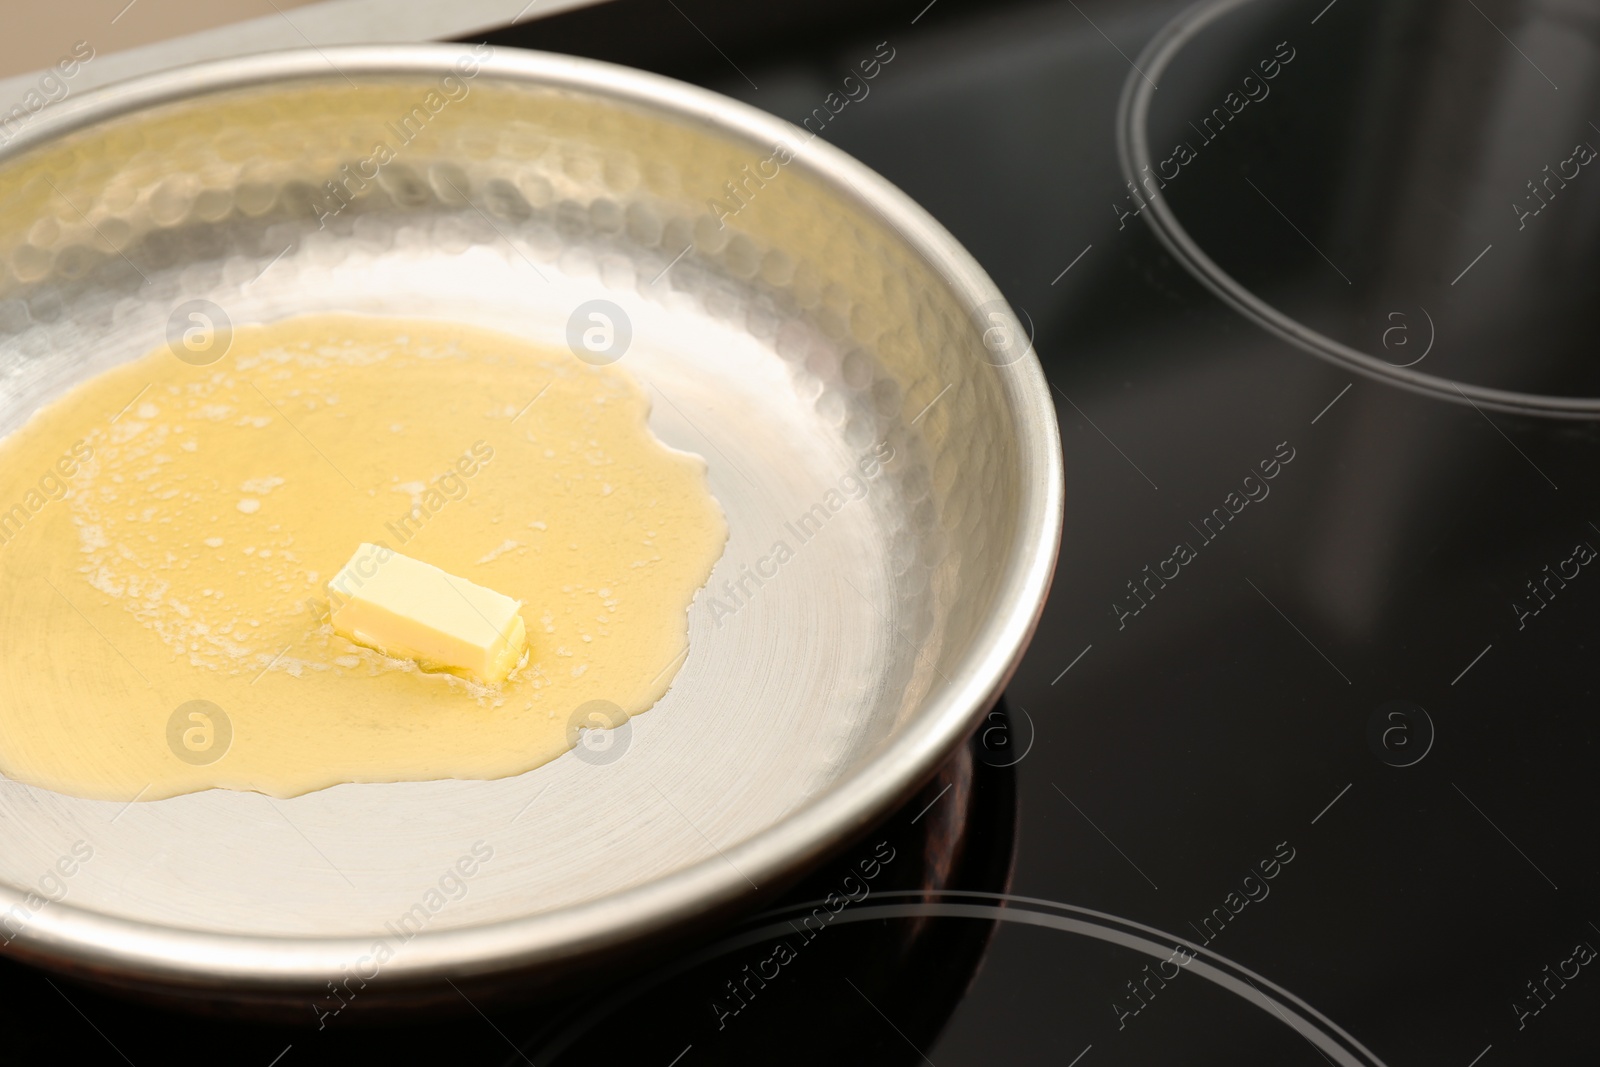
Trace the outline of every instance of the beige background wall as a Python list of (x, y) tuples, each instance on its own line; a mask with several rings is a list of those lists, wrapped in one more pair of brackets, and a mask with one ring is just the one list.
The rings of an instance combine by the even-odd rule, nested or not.
[(293, 21), (293, 10), (314, 0), (136, 0), (130, 5), (127, 0), (4, 0), (0, 15), (0, 78), (44, 67), (67, 55), (76, 41), (88, 41), (98, 57), (133, 47), (283, 11)]

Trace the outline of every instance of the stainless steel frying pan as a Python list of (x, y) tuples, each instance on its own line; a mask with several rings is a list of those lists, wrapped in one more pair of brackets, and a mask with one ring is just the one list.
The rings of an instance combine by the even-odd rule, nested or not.
[[(522, 976), (538, 980), (730, 917), (861, 831), (924, 781), (998, 696), (1036, 623), (1056, 558), (1062, 507), (1061, 453), (1049, 390), (1027, 338), (989, 278), (942, 227), (886, 181), (805, 131), (712, 93), (627, 69), (561, 56), (457, 46), (298, 51), (197, 66), (64, 100), (13, 127), (0, 155), (0, 434), (83, 378), (159, 346), (175, 307), (204, 299), (238, 323), (322, 310), (438, 317), (494, 327), (595, 357), (568, 328), (589, 301), (619, 310), (628, 327), (622, 363), (658, 395), (651, 426), (667, 444), (703, 455), (732, 531), (725, 555), (691, 611), (690, 653), (666, 699), (622, 729), (588, 733), (578, 751), (511, 780), (343, 785), (284, 802), (225, 790), (121, 806), (0, 781), (0, 942), (8, 952), (53, 968), (143, 989), (286, 1004), (351, 975), (394, 994)], [(875, 476), (846, 483), (863, 455), (886, 446), (894, 456)], [(0, 551), (0, 583), (26, 577)], [(0, 617), (3, 636), (29, 620)], [(778, 539), (793, 558), (771, 562)]]

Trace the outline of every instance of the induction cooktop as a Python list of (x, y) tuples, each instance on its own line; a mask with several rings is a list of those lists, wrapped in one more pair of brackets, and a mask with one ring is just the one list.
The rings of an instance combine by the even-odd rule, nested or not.
[(584, 1064), (1306, 1064), (1483, 1067), (1592, 1059), (1600, 997), (1595, 678), (1600, 602), (1600, 362), (1595, 356), (1600, 250), (1600, 5), (1569, 0), (1310, 0), (776, 3), (623, 0), (506, 26), (489, 40), (625, 62), (703, 85), (802, 123), (872, 166), (924, 205), (977, 256), (1027, 324), (1056, 397), (1067, 465), (1065, 541), (1043, 622), (1004, 699), (921, 795), (766, 911), (666, 959), (557, 998), (458, 1004), (437, 1017), (375, 1020), (310, 1004), (300, 1028), (214, 1019), (121, 1000), (0, 961), (12, 1024), (79, 1063), (300, 1065), (341, 1063)]

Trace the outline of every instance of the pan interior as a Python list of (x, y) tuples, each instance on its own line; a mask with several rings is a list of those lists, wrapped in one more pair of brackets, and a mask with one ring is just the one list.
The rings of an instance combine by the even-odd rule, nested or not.
[[(801, 135), (780, 146), (638, 101), (510, 76), (488, 64), (471, 74), (357, 72), (235, 88), (141, 108), (64, 134), (0, 160), (0, 434), (77, 382), (162, 344), (175, 308), (205, 299), (238, 324), (325, 310), (437, 318), (499, 329), (565, 350), (575, 313), (597, 299), (621, 311), (631, 335), (620, 361), (653, 393), (652, 429), (668, 445), (702, 455), (731, 531), (725, 554), (690, 610), (690, 652), (668, 696), (585, 759), (577, 752), (509, 780), (342, 785), (287, 801), (220, 790), (124, 807), (0, 781), (0, 886), (101, 913), (193, 930), (286, 935), (367, 935), (395, 927), (453, 928), (549, 911), (642, 884), (727, 851), (834, 786), (913, 719), (989, 613), (1016, 534), (1020, 491), (1015, 424), (996, 368), (960, 301), (884, 219), (810, 168)], [(30, 581), (25, 563), (0, 550), (0, 586)], [(892, 450), (893, 459), (866, 478), (860, 459)], [(0, 635), (30, 623), (0, 613)]]

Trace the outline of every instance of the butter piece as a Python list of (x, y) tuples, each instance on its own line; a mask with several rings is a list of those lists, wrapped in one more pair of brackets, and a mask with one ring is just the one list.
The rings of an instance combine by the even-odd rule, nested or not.
[(328, 585), (333, 628), (339, 635), (392, 657), (417, 660), (425, 669), (449, 671), (492, 683), (503, 681), (521, 658), (526, 646), (525, 624), (519, 613), (522, 603), (383, 546), (364, 543)]

